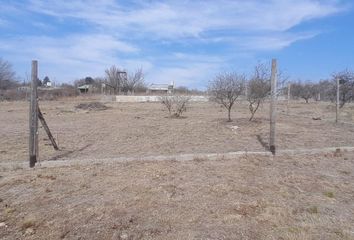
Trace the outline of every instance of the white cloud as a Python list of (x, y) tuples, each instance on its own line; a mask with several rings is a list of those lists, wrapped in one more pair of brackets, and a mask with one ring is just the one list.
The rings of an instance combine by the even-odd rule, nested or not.
[[(35, 56), (44, 58), (57, 59), (59, 58), (82, 61), (99, 61), (108, 57), (114, 57), (117, 52), (130, 53), (135, 53), (139, 51), (138, 48), (130, 44), (119, 40), (109, 35), (97, 34), (84, 34), (82, 35), (72, 35), (62, 38), (48, 37), (44, 36), (40, 37), (24, 37), (16, 39), (12, 39), (8, 42), (12, 42), (12, 46), (15, 46), (19, 44), (25, 46), (30, 46), (32, 47), (26, 50), (32, 52)], [(50, 56), (55, 56), (55, 58)]]
[(168, 38), (169, 39), (179, 37), (196, 37), (203, 33), (214, 30), (222, 30), (265, 31), (285, 31), (305, 21), (323, 17), (337, 13), (344, 9), (335, 1), (293, 0), (284, 1), (282, 0), (272, 0), (264, 1), (254, 0), (246, 1), (236, 0), (204, 1), (200, 0), (192, 1), (168, 1), (162, 2), (158, 1), (154, 1), (146, 3), (136, 4), (132, 7), (116, 3), (113, 1), (54, 1), (32, 0), (31, 10), (59, 17), (70, 17), (80, 19), (102, 27), (113, 28), (125, 32), (130, 32), (134, 34), (154, 34), (150, 37)]
[[(22, 6), (9, 4), (6, 8), (13, 11), (13, 15), (24, 13), (29, 16), (39, 13), (52, 16), (62, 21), (57, 25), (33, 20), (32, 25), (41, 30), (50, 32), (73, 22), (86, 29), (65, 36), (21, 36), (15, 39), (0, 39), (0, 49), (13, 59), (27, 59), (37, 58), (45, 69), (57, 77), (57, 81), (65, 81), (88, 75), (102, 75), (105, 68), (113, 64), (132, 70), (142, 66), (147, 73), (147, 80), (151, 82), (163, 82), (174, 80), (180, 85), (196, 86), (198, 82), (207, 81), (217, 71), (230, 65), (230, 55), (248, 55), (254, 52), (280, 50), (298, 41), (311, 38), (322, 32), (316, 28), (307, 32), (295, 31), (294, 28), (307, 21), (326, 17), (341, 12), (344, 8), (339, 0), (261, 0), (184, 0), (148, 1), (138, 0), (127, 3), (123, 1), (107, 0), (96, 1), (92, 0), (28, 0), (27, 5)], [(233, 52), (219, 53), (213, 50), (213, 54), (204, 49), (198, 53), (193, 52), (193, 46), (199, 47), (204, 44), (202, 48), (209, 44), (228, 46)], [(174, 46), (184, 42), (191, 45), (184, 50)], [(149, 49), (147, 41), (156, 43), (155, 49)], [(168, 43), (165, 51), (157, 48), (165, 47), (162, 42)], [(6, 20), (0, 20), (0, 27)]]
[[(79, 78), (88, 75), (98, 76), (103, 75), (104, 69), (115, 63), (122, 67), (126, 67), (125, 63), (132, 65), (129, 61), (116, 59), (117, 54), (128, 53), (133, 55), (140, 50), (132, 45), (116, 39), (110, 35), (96, 34), (88, 34), (86, 35), (71, 35), (60, 39), (52, 37), (26, 37), (4, 40), (0, 40), (0, 48), (3, 52), (7, 52), (14, 59), (26, 59), (28, 62), (32, 59), (37, 59), (42, 66), (46, 66), (46, 70), (52, 75), (58, 76), (58, 82), (67, 81), (68, 79)], [(140, 65), (148, 67), (150, 65), (146, 62), (139, 61)]]
[(284, 34), (279, 34), (259, 36), (251, 36), (243, 38), (238, 41), (234, 41), (235, 44), (237, 44), (243, 48), (249, 50), (264, 50), (268, 51), (273, 50), (280, 50), (291, 45), (292, 44), (301, 40), (304, 40), (312, 38), (317, 35), (319, 34), (315, 32), (311, 33)]
[(208, 82), (215, 74), (221, 68), (221, 63), (189, 62), (187, 64), (178, 66), (176, 63), (177, 66), (165, 67), (158, 67), (149, 72), (148, 73), (148, 78), (150, 82), (157, 83), (167, 83), (174, 82), (178, 86), (186, 86), (194, 88), (201, 88), (201, 87), (205, 88)]

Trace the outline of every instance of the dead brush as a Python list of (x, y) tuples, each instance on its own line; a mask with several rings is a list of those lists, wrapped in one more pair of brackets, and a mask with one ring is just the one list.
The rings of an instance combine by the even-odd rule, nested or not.
[(187, 111), (187, 106), (190, 99), (190, 97), (188, 96), (162, 96), (164, 97), (160, 97), (160, 101), (167, 109), (171, 118), (181, 118), (183, 113)]

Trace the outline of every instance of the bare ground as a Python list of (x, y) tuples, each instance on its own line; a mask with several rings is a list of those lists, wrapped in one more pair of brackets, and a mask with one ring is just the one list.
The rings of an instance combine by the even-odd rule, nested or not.
[[(184, 118), (178, 119), (168, 118), (167, 112), (160, 103), (105, 103), (109, 108), (103, 111), (80, 110), (75, 107), (81, 103), (96, 100), (77, 98), (64, 101), (40, 102), (40, 106), (54, 136), (59, 143), (60, 151), (54, 151), (44, 131), (40, 129), (39, 137), (40, 155), (40, 160), (103, 158), (130, 157), (164, 155), (192, 153), (217, 153), (241, 151), (264, 151), (267, 147), (269, 131), (268, 104), (264, 105), (252, 123), (248, 121), (249, 116), (247, 105), (243, 103), (237, 105), (232, 114), (234, 121), (230, 123), (226, 122), (226, 113), (224, 109), (214, 103), (192, 103)], [(323, 147), (354, 146), (354, 105), (346, 106), (342, 111), (341, 120), (353, 124), (334, 124), (334, 113), (333, 106), (328, 103), (315, 103), (307, 104), (300, 102), (291, 103), (290, 114), (286, 116), (286, 107), (284, 103), (280, 103), (278, 107), (277, 138), (277, 149), (319, 148)], [(28, 102), (12, 102), (10, 103), (0, 103), (0, 162), (22, 162), (28, 160)], [(322, 119), (314, 121), (313, 117)]]
[[(233, 111), (234, 121), (230, 123), (225, 122), (226, 112), (218, 106), (210, 103), (193, 103), (183, 119), (170, 119), (161, 105), (154, 103), (132, 104), (105, 103), (109, 108), (105, 110), (79, 110), (74, 106), (94, 99), (78, 99), (63, 101), (41, 102), (40, 105), (48, 123), (59, 143), (61, 151), (57, 152), (52, 149), (42, 129), (40, 131), (40, 159), (44, 161), (42, 165), (32, 169), (25, 168), (22, 162), (27, 161), (28, 117), (28, 104), (23, 102), (0, 103), (0, 239), (285, 239), (354, 239), (354, 152), (341, 150), (337, 152), (294, 155), (265, 156), (249, 154), (211, 160), (203, 157), (196, 157), (190, 161), (167, 160), (163, 161), (149, 160), (149, 156), (188, 153), (220, 153), (244, 150), (253, 151), (265, 151), (269, 126), (267, 104), (258, 114), (255, 121), (249, 123), (246, 104), (241, 104)], [(306, 149), (345, 146), (354, 146), (353, 105), (342, 110), (341, 119), (346, 124), (334, 124), (333, 108), (328, 103), (312, 103), (308, 105), (294, 101), (287, 116), (284, 103), (278, 106), (278, 149)], [(124, 162), (124, 158), (144, 156), (145, 161), (136, 160)], [(97, 162), (88, 159), (104, 159)], [(313, 117), (322, 119), (313, 121)]]
[(242, 156), (232, 159), (218, 159), (213, 161), (197, 158), (191, 161), (148, 161), (116, 162), (58, 167), (40, 167), (32, 170), (16, 168), (1, 172), (0, 187), (0, 222), (4, 223), (0, 228), (0, 239), (324, 239), (354, 239), (354, 171), (354, 154), (350, 152), (296, 156), (269, 157), (263, 156)]

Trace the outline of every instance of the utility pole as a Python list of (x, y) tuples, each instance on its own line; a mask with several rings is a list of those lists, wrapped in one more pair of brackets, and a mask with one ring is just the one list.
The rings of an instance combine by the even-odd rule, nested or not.
[(276, 109), (277, 81), (277, 61), (276, 59), (272, 59), (271, 78), (271, 93), (270, 112), (270, 144), (269, 142), (270, 150), (274, 156), (276, 151), (275, 140), (275, 135), (276, 115)]
[(30, 100), (29, 121), (29, 128), (30, 132), (29, 141), (29, 164), (31, 168), (34, 167), (36, 162), (37, 162), (38, 150), (38, 108), (37, 95), (38, 73), (38, 62), (35, 60), (32, 61), (31, 80), (31, 95)]

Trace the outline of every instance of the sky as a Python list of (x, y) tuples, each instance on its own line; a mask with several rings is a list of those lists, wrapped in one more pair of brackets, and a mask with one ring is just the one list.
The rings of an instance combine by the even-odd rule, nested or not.
[(129, 1), (107, 0), (20, 0), (16, 1), (0, 0), (0, 58), (10, 62), (21, 80), (29, 79), (31, 68), (31, 60), (39, 60), (39, 76), (42, 80), (46, 76), (57, 83), (71, 83), (75, 80), (89, 76), (94, 77), (104, 77), (106, 68), (115, 65), (130, 72), (143, 67), (146, 83), (169, 83), (173, 81), (177, 86), (186, 86), (190, 88), (204, 89), (210, 81), (220, 72), (233, 71), (250, 75), (257, 63), (270, 63), (272, 58), (276, 58), (280, 69), (292, 80), (313, 81), (329, 78), (333, 72), (349, 69), (354, 70), (354, 2), (347, 0), (196, 0), (136, 0)]

